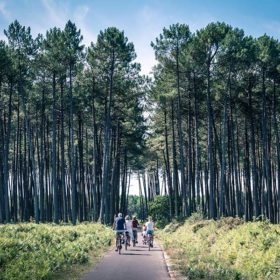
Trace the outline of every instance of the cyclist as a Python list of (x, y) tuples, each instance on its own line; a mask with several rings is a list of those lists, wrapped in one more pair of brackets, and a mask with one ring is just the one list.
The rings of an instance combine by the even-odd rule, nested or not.
[(147, 239), (147, 228), (145, 223), (142, 228), (143, 243), (145, 246)]
[[(147, 221), (145, 225), (146, 227), (146, 236), (151, 235), (153, 236), (154, 232), (154, 222), (152, 221), (152, 217), (149, 217), (148, 219), (148, 223)], [(152, 243), (151, 246), (152, 247), (153, 247)]]
[(138, 243), (137, 238), (137, 229), (139, 225), (139, 223), (136, 217), (137, 216), (133, 216), (132, 222), (133, 236), (133, 237), (135, 241), (135, 243)]
[(116, 217), (114, 221), (113, 228), (115, 230), (116, 234), (116, 247), (115, 251), (118, 251), (117, 245), (118, 237), (121, 233), (122, 235), (125, 229), (126, 231), (126, 224), (125, 220), (122, 216), (122, 213), (118, 213), (118, 216)]
[(125, 218), (126, 232), (127, 234), (128, 232), (128, 244), (130, 247), (130, 240), (133, 240), (132, 225), (132, 220), (131, 222), (130, 217), (128, 214)]

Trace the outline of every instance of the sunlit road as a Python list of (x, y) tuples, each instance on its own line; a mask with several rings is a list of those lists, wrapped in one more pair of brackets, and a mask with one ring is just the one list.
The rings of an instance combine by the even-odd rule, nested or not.
[(140, 234), (138, 234), (138, 240), (139, 242), (136, 247), (129, 246), (127, 251), (123, 248), (120, 255), (113, 250), (108, 253), (93, 270), (82, 278), (82, 280), (131, 280), (129, 279), (136, 280), (153, 280), (170, 279), (165, 262), (163, 257), (163, 253), (160, 247), (155, 242), (153, 247), (150, 252), (147, 245), (142, 245), (142, 238)]

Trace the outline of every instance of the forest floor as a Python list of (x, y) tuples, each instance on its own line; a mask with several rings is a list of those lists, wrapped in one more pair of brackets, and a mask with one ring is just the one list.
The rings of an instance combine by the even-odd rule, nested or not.
[(86, 274), (81, 280), (113, 280), (111, 279), (118, 280), (128, 279), (139, 280), (147, 279), (152, 280), (161, 280), (170, 279), (167, 267), (164, 259), (164, 255), (162, 250), (158, 243), (155, 241), (153, 248), (149, 251), (147, 245), (142, 245), (142, 237), (138, 233), (138, 239), (139, 243), (134, 247), (130, 246), (126, 252), (123, 247), (120, 255), (113, 249), (93, 268), (91, 272)]

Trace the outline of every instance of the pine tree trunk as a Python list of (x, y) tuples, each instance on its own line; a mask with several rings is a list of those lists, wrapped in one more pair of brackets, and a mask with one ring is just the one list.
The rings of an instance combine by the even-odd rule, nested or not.
[(7, 223), (11, 222), (10, 221), (10, 204), (9, 199), (10, 201), (9, 194), (8, 186), (9, 178), (9, 154), (10, 138), (11, 128), (12, 108), (12, 104), (13, 84), (11, 80), (10, 82), (9, 95), (8, 114), (8, 118), (6, 128), (6, 137), (4, 137), (4, 164), (3, 176), (4, 180), (5, 208), (5, 218)]
[(56, 105), (56, 77), (55, 73), (53, 73), (52, 82), (52, 180), (53, 196), (53, 200), (54, 210), (53, 208), (54, 213), (53, 217), (54, 223), (58, 224), (59, 223), (58, 202), (59, 204), (58, 198), (58, 194), (57, 173), (57, 150), (56, 146), (57, 132), (57, 115), (56, 110), (57, 112)]
[(168, 139), (168, 135), (167, 116), (167, 111), (165, 106), (164, 111), (164, 124), (165, 142), (165, 146), (166, 162), (165, 167), (166, 165), (166, 172), (168, 185), (169, 201), (169, 212), (170, 218), (172, 217), (173, 213), (173, 196), (172, 181), (170, 167), (169, 147)]
[(177, 119), (179, 144), (180, 160), (180, 166), (181, 182), (182, 202), (182, 212), (183, 216), (189, 215), (188, 214), (188, 205), (186, 195), (186, 189), (185, 168), (184, 147), (183, 140), (182, 121), (181, 102), (180, 83), (179, 62), (179, 50), (178, 43), (177, 41), (176, 52), (176, 73), (177, 105)]
[(207, 66), (207, 124), (208, 132), (207, 136), (208, 150), (208, 156), (209, 178), (209, 209), (208, 218), (213, 219), (211, 218), (215, 218), (214, 199), (214, 182), (215, 178), (214, 169), (213, 147), (213, 137), (212, 116), (212, 111), (211, 98), (210, 71), (210, 61)]
[(70, 160), (71, 170), (70, 168), (71, 176), (71, 180), (72, 200), (71, 198), (72, 206), (72, 225), (76, 225), (77, 214), (76, 197), (77, 193), (76, 184), (76, 176), (75, 157), (74, 136), (74, 134), (73, 129), (74, 131), (73, 122), (73, 106), (72, 77), (72, 65), (70, 65), (70, 70), (69, 77), (70, 81), (69, 96), (70, 100), (69, 121), (69, 136), (70, 156)]
[(99, 219), (102, 223), (109, 223), (109, 209), (108, 205), (106, 205), (109, 186), (109, 176), (110, 160), (110, 156), (111, 146), (110, 148), (111, 140), (111, 112), (113, 93), (113, 81), (115, 62), (115, 55), (113, 50), (112, 56), (110, 73), (109, 96), (108, 107), (106, 111), (105, 122), (104, 126), (105, 128), (104, 136), (103, 151), (103, 157), (102, 180), (102, 194), (100, 210)]
[(66, 178), (65, 169), (66, 168), (65, 161), (65, 142), (64, 121), (64, 79), (62, 76), (60, 79), (60, 99), (61, 97), (60, 104), (60, 111), (61, 111), (60, 115), (60, 119), (61, 125), (60, 124), (61, 129), (60, 138), (60, 151), (61, 155), (60, 158), (61, 178), (61, 184), (63, 203), (63, 218), (64, 222), (68, 223), (68, 210), (67, 195), (65, 179)]
[(188, 91), (188, 109), (187, 122), (188, 142), (188, 169), (188, 179), (186, 180), (187, 186), (187, 194), (189, 203), (188, 204), (188, 208), (187, 215), (191, 215), (191, 213), (196, 212), (196, 203), (195, 186), (193, 183), (193, 172), (192, 168), (193, 164), (193, 157), (192, 132), (192, 124), (191, 103), (191, 93), (189, 89)]
[(194, 101), (194, 119), (195, 139), (195, 183), (196, 193), (197, 205), (201, 206), (200, 205), (200, 199), (201, 195), (203, 198), (203, 192), (200, 191), (200, 186), (201, 182), (200, 182), (201, 162), (200, 155), (199, 134), (199, 116), (198, 101), (196, 85), (196, 77), (194, 72), (193, 77), (193, 81)]
[(277, 156), (277, 161), (276, 159), (277, 165), (276, 163), (277, 169), (276, 174), (277, 172), (276, 183), (278, 196), (277, 197), (277, 210), (278, 208), (277, 214), (277, 218), (278, 218), (277, 222), (280, 223), (280, 142), (278, 126), (277, 117), (277, 113), (276, 109), (277, 105), (276, 96), (276, 83), (274, 79), (273, 94), (273, 125), (275, 136), (275, 141)]
[(250, 162), (251, 160), (251, 168), (253, 183), (253, 196), (254, 210), (253, 212), (255, 217), (257, 217), (260, 215), (259, 198), (258, 192), (259, 184), (259, 177), (257, 168), (256, 155), (255, 133), (255, 129), (252, 100), (252, 83), (249, 77), (248, 94), (249, 107), (250, 127), (250, 140), (251, 154), (250, 152), (251, 157)]
[(224, 92), (223, 117), (222, 132), (221, 139), (222, 145), (221, 143), (222, 149), (221, 147), (222, 152), (221, 173), (220, 181), (219, 202), (219, 218), (223, 216), (224, 216), (225, 212), (224, 205), (224, 194), (227, 187), (226, 186), (226, 169), (227, 171), (226, 156), (227, 153), (226, 148), (226, 136), (228, 132), (227, 133), (228, 113), (228, 105), (227, 88)]
[[(6, 199), (5, 195), (4, 180), (3, 174), (4, 168), (4, 163), (3, 163), (5, 151), (4, 150), (4, 137), (1, 137), (0, 140), (0, 185), (0, 223), (3, 223), (5, 219), (5, 210), (7, 202), (5, 204), (5, 199)], [(2, 90), (2, 82), (0, 79), (0, 131), (1, 135), (5, 135), (4, 132), (4, 120), (2, 117), (2, 112), (4, 112), (3, 108), (1, 92)]]
[(147, 189), (146, 178), (146, 174), (145, 169), (142, 173), (143, 183), (144, 196), (145, 202), (145, 215), (146, 217), (149, 211), (148, 210), (148, 204)]
[(262, 136), (263, 158), (263, 169), (264, 179), (266, 187), (267, 193), (267, 209), (268, 213), (267, 214), (268, 218), (272, 221), (274, 220), (273, 213), (272, 192), (271, 175), (269, 159), (268, 150), (268, 142), (267, 121), (267, 108), (265, 80), (265, 70), (263, 67), (262, 72)]
[(173, 162), (173, 182), (172, 184), (174, 188), (174, 213), (176, 218), (180, 217), (179, 216), (179, 198), (178, 179), (178, 172), (177, 161), (176, 156), (177, 158), (176, 145), (175, 133), (174, 116), (174, 107), (173, 102), (172, 100), (171, 107), (172, 113), (171, 117), (172, 123), (172, 144)]

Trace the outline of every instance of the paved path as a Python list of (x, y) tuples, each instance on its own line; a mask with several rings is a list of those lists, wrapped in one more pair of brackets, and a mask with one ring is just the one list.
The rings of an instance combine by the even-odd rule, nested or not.
[(148, 245), (142, 245), (142, 237), (138, 235), (139, 246), (138, 244), (134, 247), (130, 246), (126, 252), (123, 245), (123, 247), (121, 256), (113, 250), (109, 252), (93, 270), (82, 278), (82, 280), (131, 280), (161, 280), (170, 279), (165, 262), (163, 257), (163, 253), (160, 247), (154, 241), (154, 247), (148, 252)]

